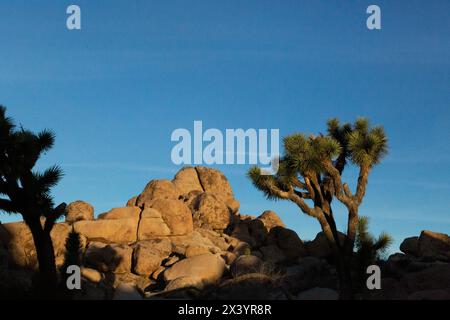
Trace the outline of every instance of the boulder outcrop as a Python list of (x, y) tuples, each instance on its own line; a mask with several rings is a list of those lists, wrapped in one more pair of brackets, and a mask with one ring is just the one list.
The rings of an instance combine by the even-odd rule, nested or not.
[[(293, 230), (289, 230), (274, 211), (265, 211), (257, 217), (239, 213), (239, 202), (235, 199), (230, 183), (220, 171), (204, 167), (186, 167), (179, 171), (172, 180), (151, 180), (140, 194), (128, 200), (125, 207), (115, 208), (94, 218), (94, 208), (86, 202), (76, 201), (68, 205), (65, 222), (55, 224), (51, 234), (58, 266), (63, 264), (66, 253), (66, 239), (72, 229), (80, 234), (82, 257), (81, 261), (82, 289), (74, 295), (78, 299), (150, 299), (173, 298), (262, 299), (336, 299), (338, 287), (337, 274), (330, 247), (322, 231), (311, 241), (303, 241)], [(424, 231), (418, 236), (405, 239), (400, 247), (401, 251), (380, 262), (382, 270), (382, 291), (365, 293), (364, 299), (444, 299), (450, 295), (450, 237), (446, 234)], [(27, 288), (31, 287), (31, 274), (28, 270), (36, 270), (38, 265), (33, 239), (25, 222), (0, 224), (0, 292), (8, 292), (15, 283)], [(347, 236), (339, 233), (341, 243)]]

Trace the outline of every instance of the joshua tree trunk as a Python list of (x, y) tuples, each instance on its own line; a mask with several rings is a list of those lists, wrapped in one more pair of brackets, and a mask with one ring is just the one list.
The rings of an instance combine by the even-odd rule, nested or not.
[(53, 243), (50, 236), (50, 232), (44, 229), (41, 224), (39, 218), (27, 222), (32, 234), (36, 250), (39, 266), (40, 279), (39, 284), (40, 289), (44, 290), (46, 294), (52, 295), (57, 286), (57, 276)]

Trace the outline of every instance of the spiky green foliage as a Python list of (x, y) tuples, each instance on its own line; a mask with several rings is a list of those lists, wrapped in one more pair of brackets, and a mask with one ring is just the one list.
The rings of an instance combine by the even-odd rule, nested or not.
[(0, 106), (0, 195), (5, 196), (0, 198), (0, 210), (11, 214), (18, 213), (23, 215), (25, 221), (34, 216), (43, 216), (49, 219), (49, 223), (56, 220), (60, 215), (64, 214), (64, 210), (55, 210), (54, 203), (51, 193), (51, 188), (57, 184), (62, 176), (62, 170), (57, 166), (51, 167), (41, 173), (33, 170), (36, 163), (42, 154), (51, 149), (54, 144), (55, 136), (51, 131), (45, 130), (36, 134), (22, 128), (17, 128), (14, 124), (11, 118), (6, 117), (6, 108)]
[(383, 255), (390, 246), (392, 244), (393, 240), (391, 236), (385, 232), (383, 232), (376, 238), (369, 233), (369, 218), (364, 216), (360, 216), (358, 221), (357, 234), (355, 245), (355, 249), (359, 256), (365, 260), (367, 264), (373, 263)]
[(355, 245), (356, 252), (355, 256), (356, 268), (359, 285), (364, 288), (365, 286), (366, 270), (369, 265), (376, 264), (379, 259), (381, 259), (391, 245), (393, 241), (392, 237), (384, 231), (376, 238), (371, 234), (369, 232), (369, 217), (361, 216), (358, 221), (357, 234)]

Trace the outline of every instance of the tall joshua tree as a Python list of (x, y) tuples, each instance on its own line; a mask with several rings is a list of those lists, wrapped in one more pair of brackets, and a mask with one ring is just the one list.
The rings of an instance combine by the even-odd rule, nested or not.
[(53, 166), (41, 173), (32, 170), (40, 156), (51, 148), (54, 143), (54, 134), (47, 130), (36, 134), (22, 128), (17, 128), (11, 118), (6, 117), (6, 108), (0, 105), (0, 210), (12, 214), (21, 214), (32, 234), (36, 250), (39, 266), (41, 284), (45, 284), (47, 289), (57, 288), (57, 277), (53, 245), (50, 233), (57, 219), (65, 213), (65, 203), (55, 207), (50, 191), (52, 187), (56, 185), (62, 176), (61, 170), (57, 166)]
[[(341, 125), (338, 119), (329, 120), (327, 134), (321, 134), (317, 136), (308, 136), (297, 133), (284, 138), (284, 145), (285, 153), (280, 159), (278, 172), (274, 175), (263, 175), (260, 168), (256, 167), (251, 168), (248, 174), (256, 188), (264, 192), (268, 199), (280, 199), (289, 200), (296, 204), (303, 213), (318, 220), (332, 250), (336, 261), (339, 278), (341, 298), (346, 299), (352, 298), (351, 264), (358, 222), (358, 211), (365, 195), (369, 175), (374, 165), (378, 164), (387, 153), (387, 139), (384, 130), (381, 126), (371, 127), (367, 119), (360, 118), (352, 124), (346, 123)], [(340, 240), (332, 207), (332, 202), (334, 198), (344, 204), (348, 211), (347, 220), (347, 228), (345, 241)], [(348, 184), (344, 182), (342, 177), (344, 170), (348, 164), (354, 164), (359, 170), (359, 174), (356, 184), (356, 190), (352, 192)]]

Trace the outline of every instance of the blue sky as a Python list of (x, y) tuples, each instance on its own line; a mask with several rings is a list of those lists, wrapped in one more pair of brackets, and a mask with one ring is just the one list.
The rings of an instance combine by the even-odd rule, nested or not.
[[(193, 129), (193, 120), (202, 120), (205, 128), (279, 128), (281, 136), (299, 131), (309, 133), (323, 132), (327, 118), (336, 117), (349, 122), (360, 116), (369, 117), (374, 124), (383, 124), (390, 138), (390, 155), (372, 173), (361, 213), (371, 217), (371, 229), (375, 233), (385, 230), (396, 238), (395, 251), (402, 238), (419, 234), (423, 228), (450, 234), (450, 126), (450, 26), (448, 1), (262, 1), (73, 1), (82, 9), (82, 31), (66, 30), (66, 1), (18, 1), (0, 2), (0, 103), (8, 107), (8, 113), (25, 127), (35, 130), (50, 128), (57, 134), (56, 147), (40, 161), (40, 168), (56, 163), (64, 169), (65, 177), (54, 191), (57, 201), (85, 200), (94, 204), (97, 214), (122, 205), (132, 196), (139, 193), (148, 181), (155, 178), (171, 178), (178, 168), (171, 163), (171, 132), (177, 128)], [(254, 189), (245, 176), (247, 165), (220, 166), (230, 181), (244, 213), (256, 215), (267, 209), (275, 209), (290, 228), (295, 229), (303, 239), (312, 239), (319, 230), (318, 222), (305, 216), (290, 202), (270, 202)], [(382, 12), (382, 30), (370, 31), (366, 28), (366, 7), (371, 4), (380, 5)], [(339, 226), (345, 226), (345, 211), (337, 205)], [(355, 171), (349, 170), (346, 177), (351, 183), (355, 178)], [(1, 215), (0, 221), (7, 222), (18, 218)]]

